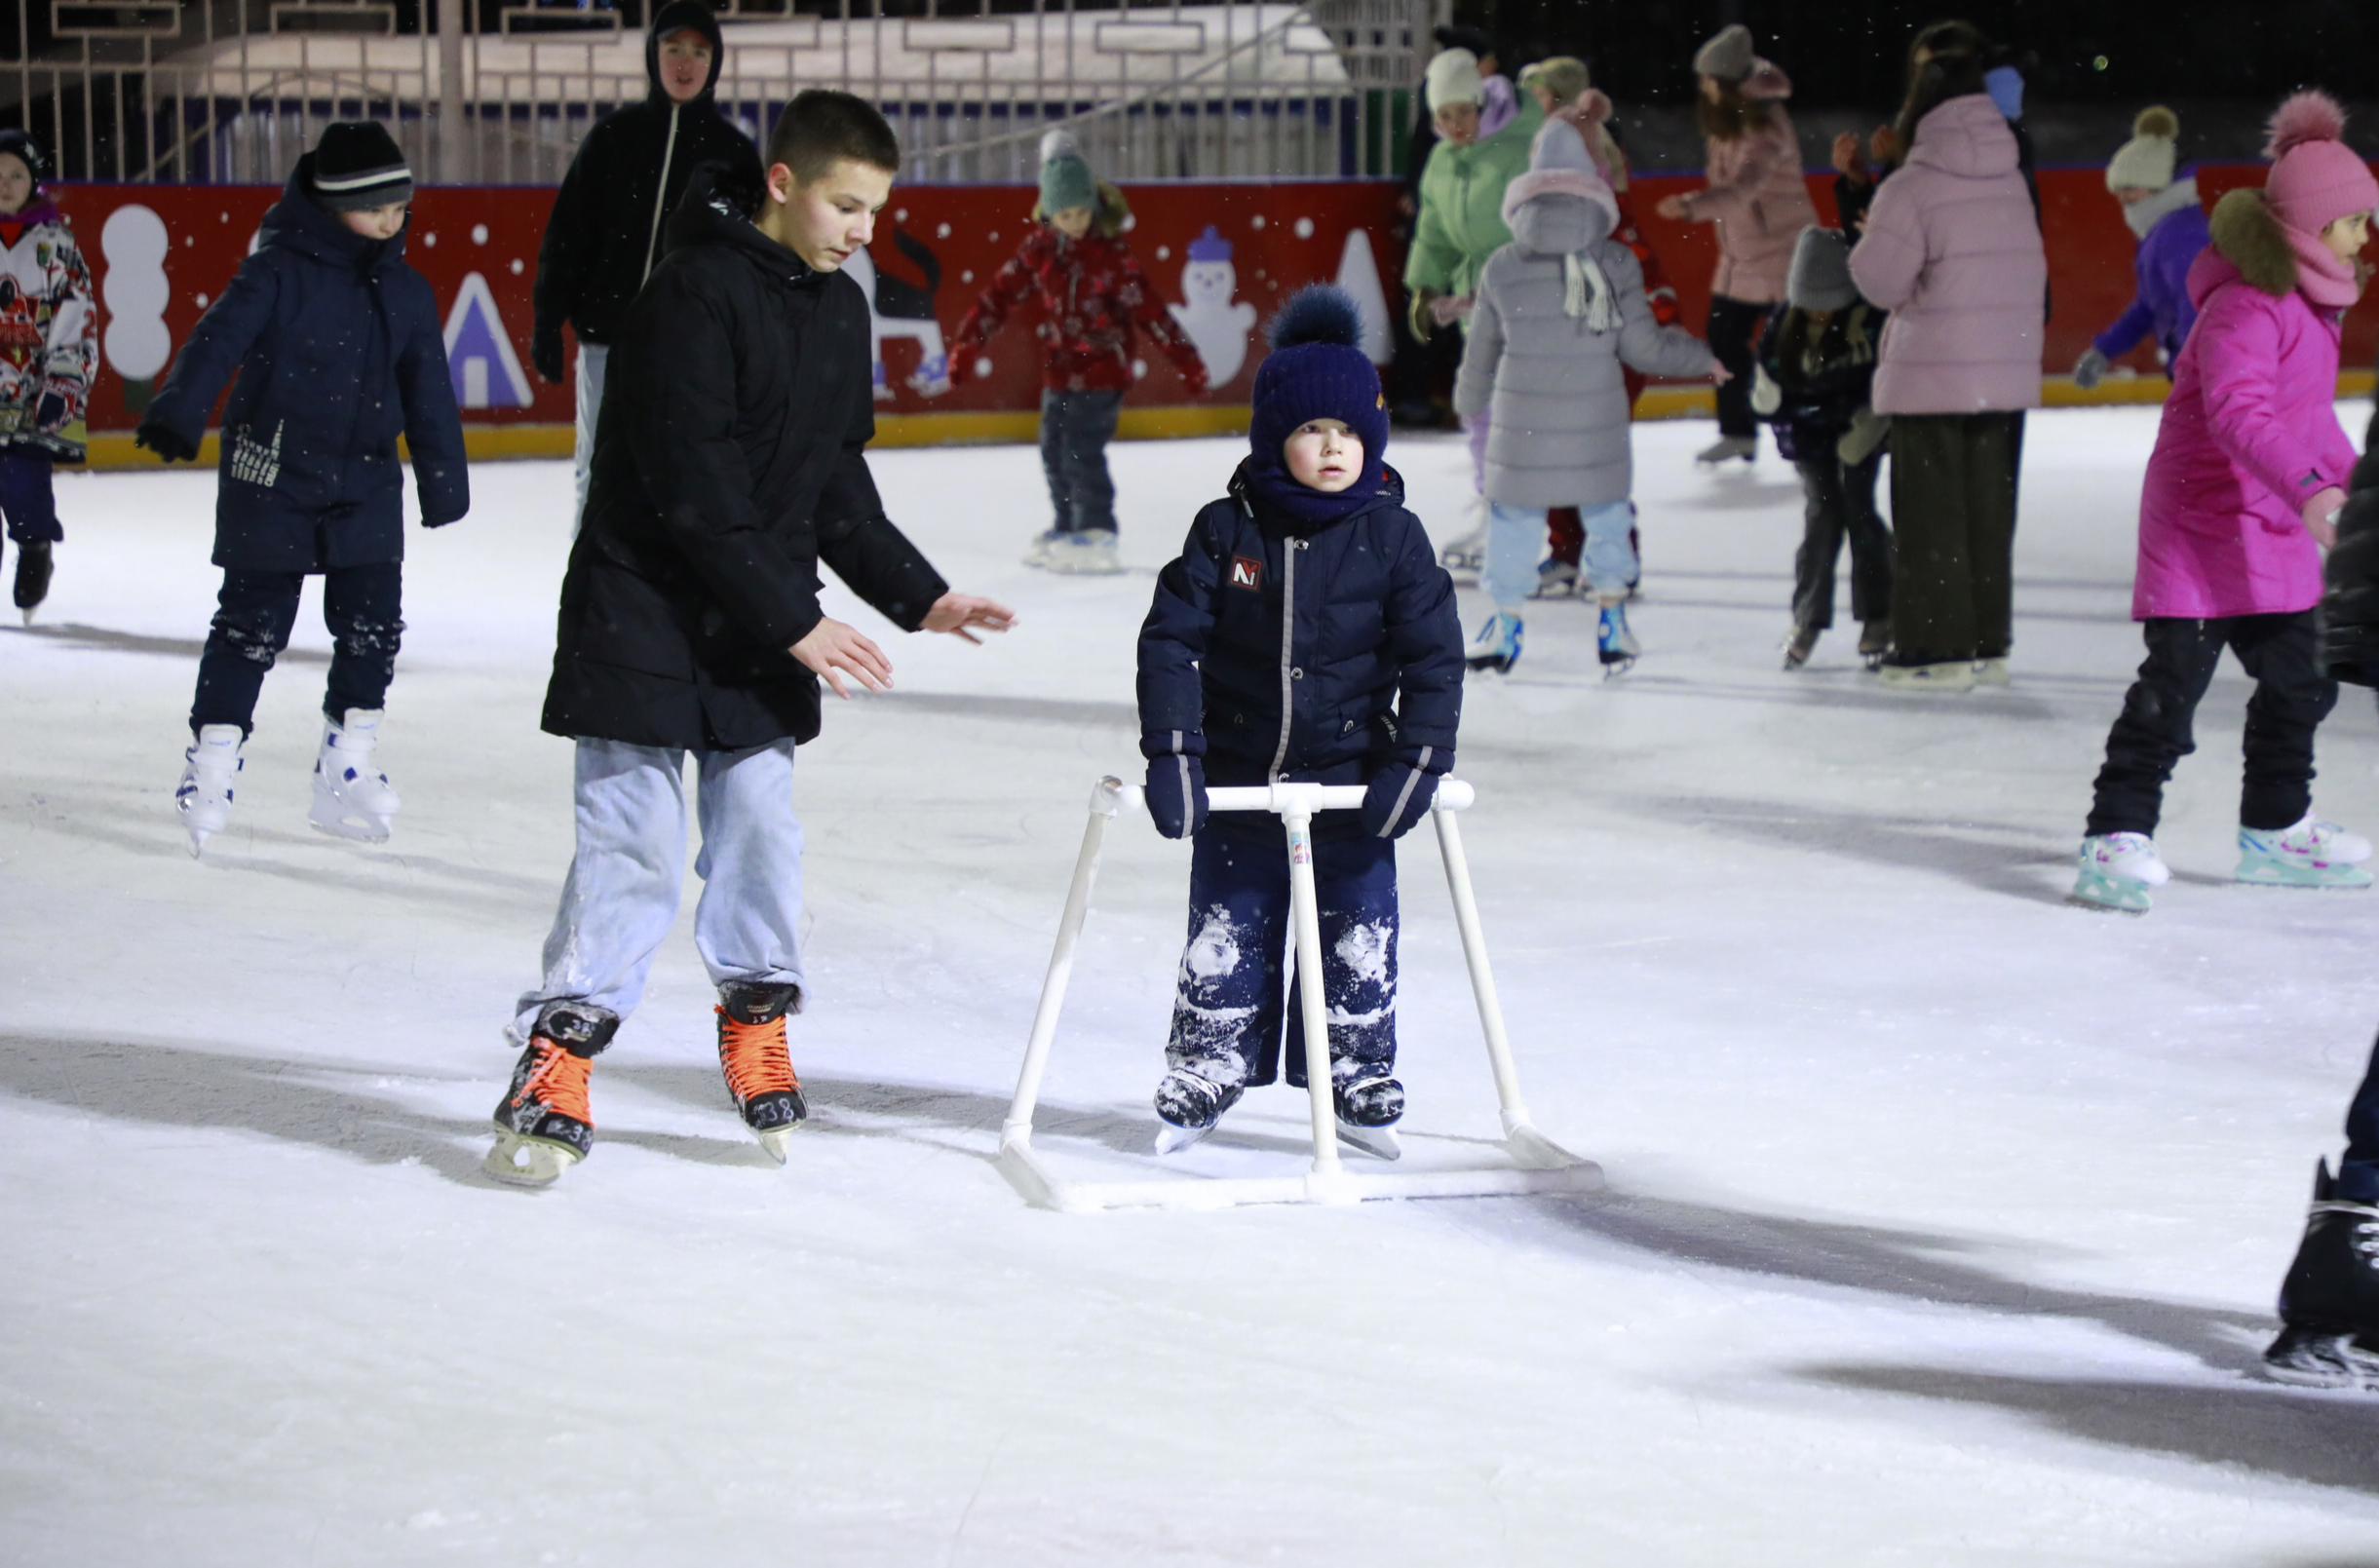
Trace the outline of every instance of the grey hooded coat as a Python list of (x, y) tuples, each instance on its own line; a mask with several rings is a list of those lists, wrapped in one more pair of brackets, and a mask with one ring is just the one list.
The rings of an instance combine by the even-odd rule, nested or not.
[(1622, 363), (1651, 375), (1691, 378), (1708, 374), (1714, 362), (1706, 344), (1678, 328), (1658, 326), (1651, 314), (1638, 262), (1627, 247), (1611, 238), (1617, 209), (1575, 130), (1556, 121), (1540, 134), (1531, 172), (1508, 187), (1504, 215), (1516, 238), (1493, 253), (1480, 272), (1468, 343), (1455, 390), (1455, 409), (1466, 418), (1490, 411), (1484, 495), (1510, 506), (1592, 508), (1627, 499), (1631, 489), (1631, 408)]

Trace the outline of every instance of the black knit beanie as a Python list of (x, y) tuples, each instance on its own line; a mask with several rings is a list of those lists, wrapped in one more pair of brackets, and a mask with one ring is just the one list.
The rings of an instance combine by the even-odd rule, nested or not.
[(47, 160), (39, 143), (26, 132), (15, 129), (0, 130), (0, 152), (14, 155), (25, 164), (33, 178), (34, 189), (37, 193), (42, 189), (47, 173)]
[(336, 122), (325, 129), (312, 157), (311, 193), (318, 204), (333, 213), (366, 210), (411, 201), (414, 191), (411, 173), (395, 140), (384, 127), (374, 122)]

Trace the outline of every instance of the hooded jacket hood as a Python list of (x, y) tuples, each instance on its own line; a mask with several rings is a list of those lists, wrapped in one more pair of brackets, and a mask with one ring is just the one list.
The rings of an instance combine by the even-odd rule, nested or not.
[(278, 245), (326, 264), (347, 266), (365, 274), (402, 262), (410, 226), (409, 214), (396, 235), (385, 241), (373, 241), (347, 228), (338, 217), (321, 207), (309, 194), (315, 156), (310, 151), (299, 158), (280, 196), (259, 226), (259, 245)]
[(2295, 251), (2260, 189), (2243, 188), (2227, 192), (2217, 203), (2209, 218), (2210, 246), (2192, 266), (2187, 283), (2191, 300), (2201, 308), (2214, 289), (2235, 278), (2274, 297), (2283, 298), (2297, 290), (2300, 280)]
[(2019, 144), (2006, 118), (1987, 93), (1975, 93), (1948, 99), (1928, 112), (1917, 124), (1907, 163), (1922, 165), (1961, 178), (1989, 178), (2019, 170)]
[(708, 104), (723, 70), (724, 57), (723, 37), (714, 14), (702, 0), (671, 0), (654, 17), (645, 41), (645, 61), (651, 97), (665, 104), (671, 103), (660, 76), (659, 50), (662, 42), (676, 31), (693, 30), (703, 35), (710, 45), (711, 55), (709, 76), (702, 90), (690, 103)]
[(1549, 120), (1534, 137), (1529, 171), (1509, 183), (1502, 202), (1501, 216), (1524, 249), (1542, 253), (1569, 253), (1611, 234), (1618, 225), (1617, 201), (1590, 155), (1583, 134), (1575, 125), (1558, 119)]
[(761, 231), (751, 218), (762, 193), (752, 188), (729, 165), (706, 164), (693, 171), (684, 197), (669, 216), (664, 233), (664, 254), (696, 246), (724, 246), (744, 254), (762, 269), (796, 284), (834, 275), (819, 273), (795, 253)]
[(1751, 71), (1739, 85), (1739, 90), (1747, 100), (1781, 100), (1791, 96), (1792, 86), (1787, 74), (1771, 60), (1755, 57)]

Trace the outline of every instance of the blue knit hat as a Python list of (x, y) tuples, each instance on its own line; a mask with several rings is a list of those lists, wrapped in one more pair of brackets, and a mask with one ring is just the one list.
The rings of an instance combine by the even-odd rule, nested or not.
[(1363, 443), (1365, 472), (1374, 473), (1384, 458), (1390, 425), (1377, 369), (1360, 347), (1362, 335), (1360, 308), (1344, 290), (1318, 283), (1300, 289), (1289, 298), (1268, 327), (1270, 352), (1257, 368), (1253, 384), (1250, 447), (1258, 462), (1281, 463), (1285, 440), (1302, 423), (1328, 417), (1343, 422)]

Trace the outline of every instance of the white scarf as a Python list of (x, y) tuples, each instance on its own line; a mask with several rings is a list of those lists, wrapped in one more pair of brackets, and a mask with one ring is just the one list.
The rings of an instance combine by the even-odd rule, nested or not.
[(1614, 291), (1605, 274), (1590, 253), (1580, 251), (1563, 254), (1564, 288), (1563, 311), (1571, 319), (1583, 318), (1589, 330), (1598, 334), (1615, 330), (1621, 325)]

